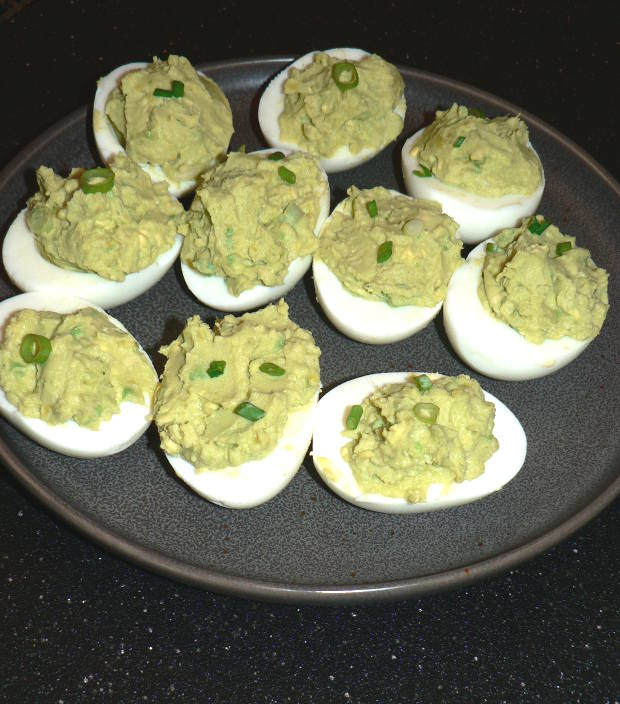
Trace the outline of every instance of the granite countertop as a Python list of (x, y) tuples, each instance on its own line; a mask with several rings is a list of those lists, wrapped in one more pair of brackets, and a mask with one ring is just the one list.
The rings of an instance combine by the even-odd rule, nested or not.
[[(45, 508), (0, 465), (0, 622), (4, 648), (0, 666), (0, 701), (72, 702), (87, 701), (427, 702), (431, 701), (612, 703), (620, 700), (617, 672), (618, 501), (574, 534), (534, 559), (498, 576), (450, 591), (402, 601), (351, 606), (280, 605), (215, 594), (167, 579), (126, 562), (79, 535)], [(618, 175), (618, 86), (617, 37), (612, 35), (612, 2), (589, 7), (576, 1), (477, 5), (458, 1), (449, 9), (388, 3), (368, 11), (345, 5), (272, 3), (268, 11), (233, 0), (197, 7), (183, 3), (165, 7), (116, 1), (87, 3), (33, 0), (0, 4), (0, 41), (5, 79), (0, 167), (4, 166), (45, 129), (91, 100), (95, 79), (117, 65), (168, 53), (182, 53), (198, 63), (240, 57), (302, 54), (314, 48), (348, 45), (365, 47), (396, 63), (444, 75), (478, 87), (527, 109), (576, 142), (613, 175)]]

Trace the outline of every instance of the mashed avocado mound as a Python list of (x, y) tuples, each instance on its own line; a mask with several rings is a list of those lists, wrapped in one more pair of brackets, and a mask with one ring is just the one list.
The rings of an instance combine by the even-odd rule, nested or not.
[[(60, 424), (71, 420), (89, 429), (97, 430), (101, 423), (120, 411), (121, 401), (131, 401), (145, 405), (150, 402), (156, 383), (155, 372), (136, 342), (129, 334), (115, 326), (105, 314), (92, 308), (84, 308), (74, 313), (62, 315), (54, 312), (25, 309), (12, 314), (6, 326), (0, 348), (0, 384), (8, 400), (25, 416), (38, 418), (50, 424)], [(31, 334), (44, 336), (50, 341), (51, 351), (45, 363), (26, 363), (20, 354), (23, 337)]]
[[(154, 57), (152, 63), (142, 70), (131, 71), (122, 77), (119, 88), (113, 91), (106, 105), (106, 114), (122, 140), (128, 155), (136, 162), (160, 165), (166, 176), (173, 182), (194, 178), (212, 164), (214, 160), (225, 153), (233, 132), (232, 113), (227, 99), (215, 82), (204, 76), (199, 76), (186, 57), (171, 55), (165, 62)], [(183, 84), (183, 93), (181, 97), (155, 95), (155, 92), (170, 91), (174, 80)]]
[(224, 277), (229, 291), (234, 295), (260, 284), (271, 286), (281, 284), (293, 259), (311, 254), (318, 245), (314, 230), (320, 210), (322, 197), (326, 195), (328, 187), (316, 158), (307, 154), (295, 153), (285, 158), (273, 160), (264, 155), (235, 152), (229, 154), (226, 161), (205, 174), (180, 231), (185, 235), (181, 256), (185, 262), (203, 274)]
[[(320, 52), (314, 55), (312, 63), (301, 69), (291, 68), (289, 77), (284, 84), (284, 107), (279, 119), (280, 139), (285, 142), (296, 144), (303, 150), (326, 157), (332, 156), (341, 146), (347, 146), (352, 154), (358, 154), (363, 148), (380, 149), (396, 138), (403, 129), (403, 118), (393, 111), (398, 108), (404, 114), (404, 82), (397, 69), (377, 55), (369, 55), (358, 61), (345, 61)], [(337, 84), (355, 83), (355, 75), (345, 70), (342, 75), (338, 75), (338, 64), (351, 64), (357, 76), (357, 85), (344, 90)]]
[(238, 317), (228, 315), (216, 322), (213, 330), (196, 316), (189, 319), (185, 328), (177, 339), (159, 351), (168, 358), (156, 393), (154, 419), (159, 431), (162, 449), (169, 454), (182, 456), (200, 471), (237, 465), (264, 457), (273, 450), (281, 436), (290, 413), (308, 406), (320, 387), (319, 351), (310, 333), (289, 320), (287, 303), (281, 301), (264, 309)]
[(527, 125), (517, 116), (504, 116), (491, 119), (472, 115), (467, 107), (454, 104), (448, 111), (436, 111), (436, 119), (423, 133), (413, 146), (411, 154), (437, 178), (443, 182), (481, 196), (496, 197), (513, 194), (528, 195), (534, 192), (542, 183), (542, 168), (539, 158), (530, 146)]
[(495, 246), (488, 246), (478, 292), (482, 305), (495, 316), (512, 327), (529, 341), (538, 344), (547, 339), (557, 339), (566, 336), (579, 340), (593, 338), (600, 331), (609, 307), (607, 289), (608, 273), (595, 265), (587, 249), (576, 246), (576, 239), (562, 234), (557, 227), (549, 223), (542, 215), (524, 220), (521, 226), (504, 230), (494, 238)]
[(462, 261), (460, 254), (463, 242), (455, 237), (458, 226), (453, 219), (442, 213), (441, 207), (437, 202), (395, 195), (382, 186), (362, 191), (353, 186), (348, 189), (348, 197), (334, 212), (320, 233), (319, 246), (316, 258), (324, 261), (346, 289), (355, 295), (371, 300), (378, 299), (394, 306), (414, 305), (419, 306), (434, 306), (444, 298), (450, 277)]
[(68, 269), (92, 272), (115, 281), (124, 281), (126, 274), (138, 271), (153, 263), (158, 256), (172, 247), (177, 230), (176, 221), (184, 211), (182, 205), (169, 195), (165, 183), (153, 184), (148, 175), (126, 156), (119, 154), (109, 166), (115, 175), (112, 188), (106, 192), (84, 193), (79, 181), (84, 169), (73, 169), (68, 178), (62, 178), (43, 165), (36, 171), (40, 192), (28, 199), (27, 224), (34, 235), (39, 253), (55, 265)]
[(483, 473), (485, 463), (500, 445), (493, 435), (495, 406), (485, 400), (479, 384), (465, 375), (435, 378), (430, 387), (422, 392), (413, 378), (411, 383), (388, 384), (376, 390), (362, 402), (362, 417), (356, 429), (344, 431), (344, 435), (353, 439), (342, 448), (342, 456), (349, 464), (360, 488), (366, 493), (376, 493), (392, 497), (402, 497), (411, 503), (425, 501), (429, 485), (436, 483), (447, 485), (475, 478)]

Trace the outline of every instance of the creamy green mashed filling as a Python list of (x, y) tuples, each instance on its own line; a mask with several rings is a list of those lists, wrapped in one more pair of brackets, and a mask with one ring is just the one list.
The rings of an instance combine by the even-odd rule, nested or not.
[(232, 152), (224, 162), (205, 174), (180, 231), (185, 235), (181, 256), (184, 261), (202, 274), (224, 276), (229, 291), (234, 295), (260, 284), (270, 286), (281, 284), (293, 259), (311, 254), (318, 245), (314, 230), (327, 187), (317, 159), (307, 154), (295, 153), (283, 159), (271, 160), (265, 155)]
[(55, 265), (68, 269), (92, 272), (111, 280), (122, 281), (127, 274), (138, 271), (153, 263), (158, 256), (172, 247), (177, 232), (176, 221), (184, 211), (181, 204), (169, 195), (165, 183), (153, 184), (147, 174), (126, 156), (118, 155), (109, 166), (114, 174), (114, 185), (107, 192), (85, 193), (80, 186), (80, 179), (83, 169), (73, 169), (68, 178), (59, 177), (49, 168), (42, 166), (36, 171), (40, 191), (29, 199), (26, 221), (35, 238), (39, 253)]
[[(215, 82), (205, 76), (199, 76), (186, 57), (171, 55), (165, 62), (154, 57), (153, 62), (143, 69), (129, 72), (121, 78), (120, 87), (112, 92), (106, 104), (106, 113), (120, 137), (129, 156), (136, 162), (160, 165), (167, 178), (177, 182), (195, 177), (209, 167), (215, 159), (225, 154), (233, 132), (232, 113), (227, 99)], [(170, 90), (174, 80), (183, 83), (183, 97), (160, 97), (153, 94), (158, 90)]]
[[(0, 384), (7, 398), (24, 416), (38, 418), (50, 424), (60, 424), (71, 420), (84, 427), (97, 430), (101, 423), (119, 412), (122, 400), (145, 404), (145, 395), (150, 399), (153, 394), (156, 382), (155, 372), (131, 335), (115, 326), (105, 314), (92, 308), (84, 308), (72, 314), (60, 314), (48, 311), (22, 310), (13, 314), (6, 325), (0, 347)], [(42, 335), (50, 341), (51, 353), (44, 363), (25, 362), (19, 351), (25, 335)]]
[(540, 344), (546, 339), (557, 339), (566, 336), (579, 340), (595, 337), (601, 329), (609, 307), (607, 289), (608, 273), (595, 265), (588, 249), (576, 246), (576, 238), (562, 234), (556, 226), (548, 223), (543, 216), (538, 216), (524, 220), (521, 226), (504, 230), (493, 238), (496, 246), (487, 247), (478, 293), (483, 306), (496, 317), (509, 325), (531, 342)]
[[(284, 142), (296, 144), (303, 150), (329, 158), (342, 146), (347, 146), (353, 155), (366, 148), (379, 149), (395, 139), (403, 129), (403, 118), (395, 113), (395, 109), (401, 107), (404, 113), (404, 83), (397, 69), (377, 55), (370, 55), (358, 61), (346, 61), (357, 71), (358, 83), (350, 89), (342, 90), (334, 79), (334, 67), (344, 61), (318, 51), (309, 65), (301, 69), (291, 68), (289, 76), (284, 84), (284, 108), (279, 118), (280, 138)], [(341, 82), (350, 82), (350, 76), (345, 72), (341, 77)]]
[(528, 195), (534, 192), (542, 183), (542, 168), (539, 158), (529, 144), (528, 127), (518, 116), (504, 116), (491, 119), (472, 115), (467, 107), (453, 104), (448, 111), (436, 111), (436, 118), (412, 147), (411, 154), (439, 180), (480, 196), (497, 197), (511, 194)]
[[(238, 317), (228, 315), (216, 322), (213, 330), (196, 316), (189, 319), (185, 328), (177, 339), (159, 351), (168, 358), (155, 397), (154, 419), (159, 431), (162, 450), (171, 455), (180, 455), (194, 465), (198, 471), (233, 466), (264, 457), (273, 450), (281, 437), (289, 415), (308, 406), (320, 387), (319, 351), (310, 333), (289, 320), (287, 303), (281, 301), (264, 309)], [(258, 420), (249, 420), (245, 415), (259, 416)]]
[(388, 384), (377, 389), (361, 403), (362, 415), (356, 429), (344, 431), (344, 435), (352, 440), (342, 448), (342, 456), (349, 465), (360, 488), (366, 493), (376, 493), (392, 497), (402, 497), (411, 503), (425, 501), (429, 485), (437, 483), (446, 485), (476, 478), (483, 472), (485, 463), (500, 445), (493, 435), (495, 406), (485, 400), (479, 384), (465, 375), (454, 377), (441, 377), (434, 380), (430, 389), (421, 392), (414, 380), (406, 383)]
[[(434, 306), (444, 298), (450, 277), (462, 261), (460, 254), (463, 242), (456, 238), (457, 223), (442, 212), (440, 205), (436, 202), (392, 194), (382, 186), (362, 191), (353, 186), (348, 189), (348, 197), (334, 212), (320, 233), (319, 248), (315, 256), (328, 266), (347, 290), (356, 295), (371, 300), (380, 300), (394, 306), (412, 305), (421, 306)], [(384, 260), (386, 243), (390, 243), (388, 258)]]

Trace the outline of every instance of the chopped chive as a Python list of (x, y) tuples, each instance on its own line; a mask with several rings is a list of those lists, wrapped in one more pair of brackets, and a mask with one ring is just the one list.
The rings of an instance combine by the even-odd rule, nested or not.
[(214, 378), (223, 375), (226, 365), (226, 361), (222, 360), (217, 360), (211, 362), (207, 370), (207, 373), (210, 378)]
[(349, 62), (345, 61), (334, 64), (332, 68), (332, 77), (338, 88), (342, 92), (355, 88), (359, 83), (359, 78), (358, 73), (354, 65)]
[(378, 247), (377, 254), (377, 263), (381, 264), (387, 261), (392, 255), (392, 241), (385, 241)]
[(256, 422), (265, 416), (265, 411), (248, 402), (241, 402), (234, 410), (233, 412), (251, 422)]
[(182, 81), (174, 80), (172, 83), (172, 97), (179, 98), (184, 96), (184, 84)]
[(427, 403), (421, 402), (416, 404), (413, 408), (414, 415), (421, 421), (427, 424), (431, 425), (435, 423), (437, 419), (439, 411), (439, 407), (432, 403)]
[(540, 222), (535, 215), (531, 220), (529, 224), (528, 229), (532, 234), (541, 235), (547, 228), (551, 223), (547, 220), (543, 218)]
[(474, 107), (475, 108), (468, 108), (468, 114), (471, 116), (478, 117), (476, 118), (486, 119), (486, 115), (483, 111), (479, 109)]
[(569, 240), (564, 242), (558, 243), (556, 246), (556, 256), (560, 256), (569, 251), (572, 249), (572, 244)]
[(355, 405), (352, 406), (347, 416), (346, 421), (346, 425), (347, 429), (351, 430), (355, 430), (358, 426), (358, 425), (363, 413), (363, 409), (361, 405)]
[(486, 252), (491, 254), (496, 253), (501, 253), (505, 252), (504, 248), (500, 246), (494, 242), (489, 242), (486, 246)]
[(282, 376), (285, 374), (285, 370), (281, 367), (274, 363), (266, 362), (260, 365), (259, 369), (264, 373), (271, 376)]
[(371, 218), (375, 218), (377, 216), (378, 212), (377, 205), (375, 200), (373, 200), (367, 203), (367, 209), (369, 214)]
[(421, 393), (425, 393), (431, 389), (433, 385), (431, 379), (425, 374), (414, 377), (414, 382)]
[(278, 173), (281, 179), (285, 182), (292, 185), (296, 183), (296, 178), (295, 173), (288, 169), (284, 166), (280, 166), (278, 169)]
[(460, 148), (463, 143), (465, 140), (465, 136), (459, 136), (455, 141), (453, 144), (453, 147), (456, 148)]
[(33, 334), (26, 334), (22, 339), (20, 350), (20, 355), (24, 362), (29, 363), (44, 364), (47, 360), (52, 350), (50, 339), (41, 335)]
[(159, 88), (155, 88), (152, 94), (156, 97), (170, 98), (174, 96), (173, 95), (172, 90)]
[(98, 193), (104, 193), (112, 189), (115, 177), (114, 172), (110, 169), (98, 167), (99, 168), (90, 169), (83, 172), (80, 177), (80, 186), (82, 191), (87, 194)]
[(285, 158), (285, 155), (280, 151), (276, 151), (268, 155), (267, 159), (273, 161), (277, 161), (281, 160)]
[(415, 170), (414, 169), (413, 174), (421, 178), (427, 178), (432, 176), (432, 171), (422, 164), (419, 164), (421, 170)]

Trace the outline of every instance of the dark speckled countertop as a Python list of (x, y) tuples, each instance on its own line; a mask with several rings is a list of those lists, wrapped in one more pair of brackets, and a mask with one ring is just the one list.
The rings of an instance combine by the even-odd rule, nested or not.
[[(583, 528), (547, 552), (509, 572), (454, 591), (398, 602), (344, 607), (274, 605), (215, 595), (147, 572), (91, 544), (46, 510), (0, 466), (0, 702), (345, 702), (542, 702), (611, 704), (620, 700), (617, 651), (618, 599), (618, 503), (612, 504)], [(314, 48), (358, 46), (381, 53), (386, 59), (469, 83), (527, 109), (572, 139), (618, 177), (618, 38), (613, 19), (614, 3), (538, 2), (445, 4), (441, 9), (388, 1), (369, 10), (367, 5), (268, 3), (250, 10), (241, 2), (186, 3), (17, 1), (0, 3), (0, 53), (3, 65), (0, 168), (45, 129), (91, 99), (95, 80), (117, 65), (171, 52), (184, 54), (197, 63), (237, 57), (302, 54)]]

